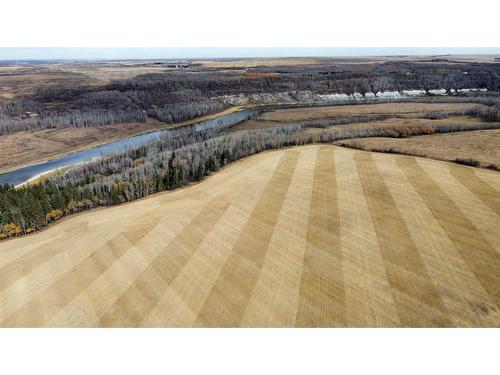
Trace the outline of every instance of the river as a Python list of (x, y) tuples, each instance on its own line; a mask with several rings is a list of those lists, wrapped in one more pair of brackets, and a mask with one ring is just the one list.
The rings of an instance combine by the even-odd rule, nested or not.
[[(169, 133), (176, 128), (171, 128), (133, 136), (106, 144), (66, 155), (40, 163), (34, 164), (1, 174), (0, 175), (0, 184), (10, 184), (16, 186), (21, 185), (37, 177), (51, 172), (60, 168), (73, 166), (94, 160), (100, 157), (104, 154), (116, 153), (128, 147), (135, 146), (160, 137)], [(194, 128), (194, 130), (211, 128), (221, 126), (231, 126), (248, 119), (259, 112), (255, 109), (246, 109), (237, 112), (221, 115), (212, 119), (197, 122), (189, 125), (184, 126), (188, 128)]]

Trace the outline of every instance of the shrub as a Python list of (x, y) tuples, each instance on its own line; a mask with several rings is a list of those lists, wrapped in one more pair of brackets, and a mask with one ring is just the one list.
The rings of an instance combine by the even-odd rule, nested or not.
[(464, 159), (458, 158), (454, 160), (456, 163), (464, 165), (472, 166), (476, 167), (480, 165), (480, 163), (478, 160), (469, 158), (470, 159)]
[(51, 221), (60, 219), (63, 215), (62, 211), (57, 209), (56, 209), (49, 211), (46, 216), (47, 217), (47, 221)]
[(22, 232), (22, 228), (19, 226), (13, 223), (7, 223), (9, 224), (5, 224), (3, 228), (3, 232), (9, 237), (17, 236), (21, 234)]
[(500, 169), (496, 164), (492, 163), (488, 164), (487, 167), (488, 169), (497, 170), (497, 171), (500, 170)]

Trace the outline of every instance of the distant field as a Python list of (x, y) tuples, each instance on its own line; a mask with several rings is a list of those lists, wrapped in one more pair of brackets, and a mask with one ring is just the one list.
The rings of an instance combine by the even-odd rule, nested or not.
[(157, 64), (142, 62), (123, 61), (121, 62), (95, 63), (79, 64), (70, 64), (57, 67), (55, 69), (72, 74), (81, 74), (98, 81), (102, 83), (108, 83), (114, 80), (129, 79), (133, 78), (138, 75), (153, 73), (162, 73), (168, 70), (166, 64)]
[(120, 62), (92, 62), (84, 63), (80, 62), (70, 63), (10, 65), (4, 66), (0, 66), (0, 103), (5, 100), (32, 94), (41, 89), (64, 86), (71, 87), (86, 86), (100, 86), (119, 79), (130, 79), (140, 74), (155, 73), (161, 73), (168, 70), (168, 64), (154, 64), (154, 62), (143, 62), (124, 61)]
[(281, 66), (308, 65), (312, 65), (317, 63), (321, 61), (320, 59), (312, 58), (278, 58), (234, 59), (224, 59), (202, 60), (196, 61), (206, 67), (211, 68), (248, 68), (262, 66)]
[(0, 66), (0, 102), (19, 97), (32, 94), (42, 88), (46, 89), (51, 87), (60, 86), (68, 86), (73, 87), (81, 85), (96, 85), (102, 83), (96, 79), (75, 71), (64, 71), (60, 69), (43, 65), (35, 65), (33, 66)]
[(85, 327), (175, 327), (334, 327), (415, 327), (500, 327), (500, 173), (412, 157), (373, 153), (325, 145), (313, 145), (260, 154), (235, 163), (197, 185), (116, 207), (92, 211), (66, 219), (41, 232), (21, 238), (0, 242), (0, 325), (8, 327), (22, 326)]
[(455, 161), (458, 159), (466, 159), (477, 160), (482, 167), (495, 166), (500, 170), (500, 130), (481, 130), (475, 131), (426, 135), (401, 139), (389, 138), (368, 138), (347, 140), (338, 142), (338, 143), (349, 147), (353, 147), (371, 151), (390, 152), (419, 156), (448, 161)]
[(473, 103), (382, 103), (380, 104), (366, 104), (354, 105), (293, 108), (276, 110), (262, 114), (258, 119), (265, 121), (294, 122), (307, 121), (307, 120), (327, 118), (348, 118), (356, 116), (377, 115), (383, 114), (392, 115), (407, 115), (418, 114), (435, 111), (454, 111), (465, 110), (480, 107), (480, 105)]
[[(455, 116), (453, 117), (435, 120), (423, 119), (409, 119), (391, 118), (380, 121), (374, 121), (358, 123), (354, 123), (338, 126), (331, 126), (326, 129), (332, 129), (337, 128), (341, 133), (349, 134), (350, 130), (361, 129), (392, 129), (396, 130), (415, 129), (435, 129), (436, 127), (443, 126), (454, 127), (460, 125), (467, 125), (475, 129), (475, 128), (480, 129), (485, 126), (498, 126), (498, 123), (493, 123), (485, 122), (473, 117), (461, 116)], [(321, 132), (324, 129), (317, 129), (313, 128), (309, 130)]]
[[(279, 66), (322, 65), (335, 65), (340, 64), (344, 65), (379, 63), (383, 63), (391, 61), (404, 62), (418, 62), (423, 64), (432, 62), (436, 65), (436, 56), (386, 56), (344, 57), (340, 56), (338, 57), (315, 57), (308, 58), (304, 57), (288, 58), (259, 58), (251, 59), (247, 58), (235, 59), (224, 59), (202, 60), (196, 61), (207, 67), (214, 68), (248, 68), (264, 66), (267, 67)], [(443, 62), (452, 63), (461, 62), (463, 63), (467, 62), (494, 63), (497, 56), (493, 55), (443, 55), (438, 58), (442, 64)]]
[(398, 116), (398, 118), (391, 118), (381, 121), (372, 121), (368, 123), (364, 122), (359, 124), (354, 123), (347, 125), (351, 127), (362, 126), (377, 126), (381, 127), (390, 126), (402, 126), (431, 123), (447, 123), (450, 121), (468, 121), (479, 122), (479, 119), (467, 117), (454, 117), (438, 120), (414, 119), (410, 117), (421, 115), (430, 112), (442, 112), (463, 111), (475, 108), (483, 108), (484, 106), (472, 103), (383, 103), (379, 104), (308, 107), (283, 109), (267, 112), (257, 117), (244, 122), (232, 128), (231, 131), (269, 128), (281, 126), (287, 123), (295, 123), (321, 119), (348, 119), (363, 116), (383, 115), (392, 116)]

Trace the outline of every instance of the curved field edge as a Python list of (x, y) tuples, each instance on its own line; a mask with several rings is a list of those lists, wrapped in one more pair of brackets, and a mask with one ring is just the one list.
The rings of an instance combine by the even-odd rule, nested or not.
[[(104, 205), (98, 205), (94, 207), (81, 210), (76, 212), (68, 213), (58, 219), (52, 221), (42, 228), (35, 231), (17, 236), (9, 237), (4, 238), (0, 237), (0, 243), (15, 240), (27, 236), (33, 236), (42, 231), (44, 231), (74, 216), (81, 215), (89, 212), (131, 204), (137, 201), (153, 198), (158, 195), (171, 193), (176, 191), (185, 189), (202, 183), (207, 179), (233, 165), (241, 162), (246, 159), (254, 157), (260, 154), (265, 154), (298, 147), (307, 147), (303, 145), (295, 145), (293, 146), (284, 146), (274, 149), (263, 150), (236, 160), (222, 166), (216, 171), (211, 172), (200, 180), (196, 181), (191, 181), (184, 185), (158, 192), (152, 193), (144, 197), (134, 199), (130, 201), (119, 203)], [(338, 147), (355, 149), (359, 151), (377, 153), (394, 154), (403, 157), (409, 157), (425, 159), (440, 163), (449, 163), (453, 160), (443, 160), (428, 156), (408, 154), (401, 152), (396, 152), (373, 150), (368, 150), (358, 147), (353, 146), (345, 141), (338, 141), (331, 143), (319, 143), (318, 145), (329, 147)], [(30, 183), (36, 183), (42, 180), (44, 176), (40, 176)], [(496, 172), (486, 169), (480, 169), (486, 173), (491, 173), (495, 174)], [(477, 167), (462, 165), (460, 167), (477, 169)], [(352, 139), (355, 141), (358, 139)]]
[(239, 161), (194, 186), (153, 196), (126, 205), (87, 212), (31, 236), (0, 243), (0, 326), (169, 326), (231, 326), (312, 327), (329, 326), (440, 326), (500, 326), (500, 239), (496, 230), (500, 224), (499, 174), (436, 161), (396, 155), (377, 154), (325, 145), (310, 145), (262, 153)]

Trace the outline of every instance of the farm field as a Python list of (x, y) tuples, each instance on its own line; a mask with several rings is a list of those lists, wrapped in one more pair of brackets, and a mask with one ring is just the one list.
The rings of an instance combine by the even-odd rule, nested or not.
[[(346, 66), (361, 64), (365, 64), (382, 63), (390, 61), (395, 61), (402, 62), (406, 61), (426, 63), (430, 63), (435, 59), (431, 56), (367, 56), (359, 57), (345, 56), (343, 57), (339, 56), (337, 57), (314, 57), (308, 58), (304, 57), (274, 58), (232, 59), (198, 60), (198, 62), (204, 66), (212, 68), (239, 68), (260, 67), (310, 65), (311, 66), (324, 65), (331, 66), (332, 64)], [(440, 58), (448, 63), (469, 62), (492, 63), (496, 62), (496, 55), (441, 55)]]
[(262, 114), (259, 119), (263, 120), (285, 122), (296, 122), (326, 118), (330, 119), (337, 118), (349, 118), (357, 116), (382, 115), (401, 115), (408, 116), (435, 111), (458, 111), (481, 107), (481, 105), (474, 103), (382, 103), (378, 104), (365, 104), (309, 107), (280, 109)]
[(326, 145), (312, 145), (264, 153), (236, 162), (198, 184), (124, 205), (92, 211), (68, 218), (36, 234), (0, 242), (0, 325), (6, 327), (31, 326), (68, 327), (485, 327), (500, 327), (500, 173), (414, 157), (374, 153)]
[(73, 86), (82, 84), (93, 85), (102, 83), (81, 73), (70, 71), (63, 71), (58, 69), (54, 69), (49, 66), (40, 64), (42, 65), (22, 66), (0, 66), (0, 102), (26, 95), (34, 93), (42, 87), (51, 87), (59, 85)]
[(80, 85), (99, 86), (113, 81), (111, 80), (132, 78), (140, 74), (164, 72), (166, 68), (165, 64), (154, 64), (134, 62), (91, 62), (83, 63), (79, 62), (71, 63), (53, 63), (12, 65), (0, 66), (0, 102), (17, 97), (32, 94), (43, 88), (62, 86), (74, 87)]
[(231, 132), (243, 130), (260, 129), (279, 127), (289, 123), (296, 123), (314, 120), (326, 119), (330, 120), (337, 119), (355, 119), (359, 117), (365, 117), (383, 115), (389, 117), (384, 120), (376, 120), (358, 123), (354, 122), (348, 125), (342, 125), (342, 127), (376, 127), (399, 126), (435, 124), (444, 124), (460, 122), (481, 122), (478, 118), (466, 116), (456, 116), (435, 120), (416, 118), (411, 118), (431, 112), (441, 112), (464, 111), (476, 108), (485, 108), (481, 105), (473, 103), (382, 103), (380, 104), (367, 104), (294, 108), (280, 109), (264, 113), (254, 118), (237, 125), (230, 129)]
[(418, 156), (447, 161), (456, 161), (457, 159), (474, 160), (480, 163), (478, 166), (491, 168), (495, 166), (500, 170), (500, 130), (496, 129), (492, 130), (484, 130), (426, 135), (401, 139), (397, 138), (387, 138), (381, 137), (346, 140), (335, 142), (344, 146), (357, 148), (369, 151), (388, 152)]

